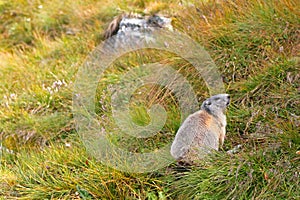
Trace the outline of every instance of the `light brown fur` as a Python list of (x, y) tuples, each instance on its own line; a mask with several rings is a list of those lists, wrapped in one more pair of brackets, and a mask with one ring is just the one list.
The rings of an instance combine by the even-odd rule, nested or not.
[(223, 94), (214, 96), (204, 101), (200, 110), (190, 115), (183, 123), (179, 129), (177, 133), (173, 143), (171, 147), (171, 153), (173, 157), (177, 160), (185, 163), (192, 164), (196, 161), (202, 159), (205, 155), (213, 150), (218, 150), (223, 144), (225, 136), (226, 118), (224, 111), (229, 103), (229, 95)]

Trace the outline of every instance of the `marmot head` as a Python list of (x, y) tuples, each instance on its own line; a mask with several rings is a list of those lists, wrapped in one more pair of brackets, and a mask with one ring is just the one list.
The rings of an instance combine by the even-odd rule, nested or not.
[(215, 95), (205, 100), (202, 104), (201, 109), (206, 111), (213, 115), (214, 115), (217, 117), (221, 114), (225, 112), (226, 107), (229, 105), (230, 101), (230, 96), (227, 94), (217, 94), (219, 95)]

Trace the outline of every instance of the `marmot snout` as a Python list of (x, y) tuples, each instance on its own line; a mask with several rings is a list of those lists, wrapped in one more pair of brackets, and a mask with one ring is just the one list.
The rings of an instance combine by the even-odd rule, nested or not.
[(224, 141), (225, 136), (226, 118), (225, 111), (230, 102), (230, 96), (227, 94), (219, 94), (206, 99), (202, 104), (200, 110), (188, 116), (186, 120), (182, 124), (179, 129), (172, 144), (171, 149), (171, 154), (176, 160), (192, 164), (197, 160), (201, 159), (206, 154), (212, 149), (217, 150), (219, 149), (219, 145), (222, 146)]

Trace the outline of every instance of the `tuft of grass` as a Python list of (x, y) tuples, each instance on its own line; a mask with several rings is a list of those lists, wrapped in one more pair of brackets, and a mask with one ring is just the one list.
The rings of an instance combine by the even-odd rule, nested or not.
[(177, 198), (198, 199), (247, 199), (251, 198), (260, 199), (297, 199), (299, 196), (299, 173), (293, 169), (299, 170), (299, 163), (296, 162), (297, 157), (295, 153), (291, 155), (287, 152), (295, 150), (295, 147), (288, 149), (258, 149), (253, 152), (248, 152), (247, 154), (234, 156), (222, 155), (215, 156), (200, 167), (195, 168), (189, 172), (181, 175), (181, 177), (170, 184), (173, 189), (173, 196)]
[[(65, 199), (74, 198), (94, 198), (98, 199), (107, 198), (111, 199), (120, 198), (138, 198), (146, 195), (153, 190), (162, 192), (161, 183), (148, 175), (141, 176), (125, 174), (100, 164), (99, 162), (94, 159), (89, 157), (82, 149), (82, 145), (77, 144), (75, 140), (66, 145), (49, 144), (49, 148), (42, 150), (30, 149), (19, 151), (18, 155), (5, 157), (6, 161), (2, 165), (3, 170), (2, 173), (7, 175), (2, 178), (6, 187), (1, 187), (1, 193), (9, 196), (27, 199), (28, 198), (34, 199), (39, 198), (61, 198)], [(10, 183), (11, 191), (7, 190)], [(17, 173), (17, 177), (11, 176)], [(10, 170), (4, 168), (10, 167)]]
[[(95, 0), (79, 1), (27, 1), (23, 0), (9, 1), (0, 1), (0, 199), (155, 199), (299, 199), (300, 156), (296, 153), (300, 151), (299, 130), (300, 100), (299, 47), (299, 3), (295, 0), (215, 1), (185, 1), (171, 0), (160, 2), (150, 0), (118, 1)], [(126, 12), (137, 12), (143, 15), (161, 13), (172, 17), (174, 28), (186, 34), (205, 47), (217, 65), (222, 75), (228, 92), (233, 98), (227, 113), (228, 118), (227, 135), (223, 149), (185, 172), (181, 172), (175, 164), (151, 173), (133, 174), (118, 171), (107, 166), (89, 155), (77, 134), (72, 111), (72, 94), (77, 70), (85, 61), (86, 57), (103, 39), (102, 33), (114, 16)], [(199, 79), (196, 70), (188, 63), (175, 55), (155, 50), (141, 50), (121, 57), (110, 66), (99, 81), (95, 101), (97, 119), (106, 131), (110, 133), (112, 143), (133, 152), (152, 152), (171, 142), (181, 123), (180, 106), (175, 94), (165, 88), (150, 84), (142, 87), (135, 91), (129, 104), (129, 118), (139, 125), (148, 125), (150, 118), (148, 109), (156, 103), (163, 106), (168, 116), (165, 126), (154, 136), (147, 138), (137, 138), (121, 133), (111, 114), (111, 85), (118, 84), (125, 73), (146, 63), (168, 64), (184, 76), (192, 86), (200, 102), (210, 95), (203, 80)], [(224, 152), (239, 144), (243, 147), (236, 155), (228, 155)]]

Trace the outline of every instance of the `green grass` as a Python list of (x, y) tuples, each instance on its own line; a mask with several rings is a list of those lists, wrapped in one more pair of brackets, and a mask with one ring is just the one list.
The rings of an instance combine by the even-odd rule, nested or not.
[[(195, 1), (182, 1), (172, 0), (161, 2), (150, 0), (118, 1), (77, 1), (48, 1), (0, 0), (0, 143), (6, 148), (1, 150), (0, 183), (0, 199), (178, 199), (300, 199), (300, 157), (296, 152), (300, 150), (300, 87), (299, 30), (300, 26), (299, 13), (300, 8), (297, 0), (235, 1), (206, 1), (202, 3)], [(160, 12), (173, 17), (173, 24), (176, 29), (185, 33), (205, 47), (212, 57), (222, 74), (227, 92), (233, 97), (227, 113), (228, 119), (227, 134), (223, 150), (212, 156), (197, 166), (186, 172), (175, 171), (175, 164), (151, 173), (133, 174), (117, 171), (102, 164), (87, 153), (76, 131), (72, 110), (72, 94), (77, 71), (88, 55), (103, 40), (102, 33), (114, 16), (124, 12), (133, 11), (142, 14)], [(108, 132), (112, 133), (112, 142), (133, 152), (147, 152), (155, 150), (172, 140), (180, 124), (180, 114), (179, 103), (169, 90), (151, 85), (144, 86), (135, 92), (130, 107), (130, 116), (137, 125), (148, 125), (150, 117), (145, 110), (158, 103), (163, 105), (168, 115), (164, 128), (154, 136), (144, 139), (129, 137), (121, 133), (114, 122), (111, 114), (109, 85), (119, 83), (122, 75), (142, 63), (157, 62), (172, 64), (193, 86), (197, 96), (201, 101), (210, 94), (203, 81), (196, 76), (196, 71), (186, 62), (165, 52), (150, 50), (126, 55), (118, 60), (106, 71), (97, 88), (96, 109), (100, 122)], [(223, 153), (238, 144), (244, 145), (240, 152), (231, 156)]]

